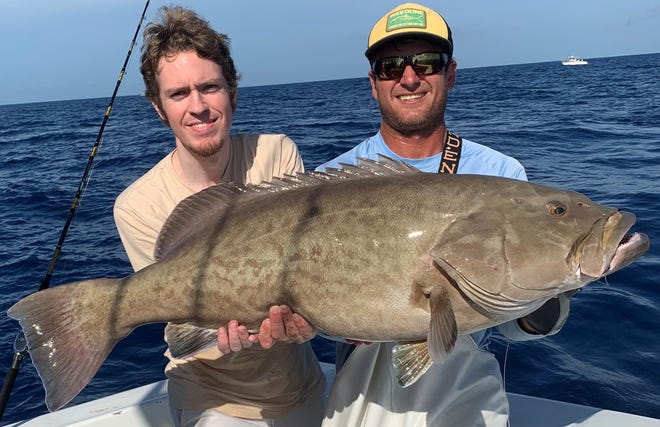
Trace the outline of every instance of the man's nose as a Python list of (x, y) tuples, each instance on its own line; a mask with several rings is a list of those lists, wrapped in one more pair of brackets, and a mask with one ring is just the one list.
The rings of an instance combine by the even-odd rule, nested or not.
[(207, 109), (207, 105), (203, 94), (195, 90), (190, 93), (190, 111), (194, 113), (201, 113)]
[(403, 86), (416, 88), (420, 83), (420, 79), (413, 67), (410, 65), (406, 65), (403, 73), (400, 79), (400, 84)]

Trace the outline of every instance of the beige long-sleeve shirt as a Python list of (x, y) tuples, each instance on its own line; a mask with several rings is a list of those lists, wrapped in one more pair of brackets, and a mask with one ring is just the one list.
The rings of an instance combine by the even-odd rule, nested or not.
[[(223, 357), (216, 347), (185, 359), (174, 359), (168, 350), (165, 354), (170, 360), (166, 368), (169, 384), (168, 388), (171, 406), (181, 409), (205, 409), (214, 408), (228, 415), (256, 419), (281, 417), (299, 405), (310, 396), (320, 396), (324, 388), (325, 378), (309, 343), (295, 345), (278, 343), (268, 351), (253, 347)], [(169, 215), (180, 201), (194, 193), (177, 175), (172, 164), (173, 151), (118, 196), (114, 209), (115, 221), (123, 244), (135, 271), (155, 262), (153, 251), (161, 228)], [(231, 136), (231, 155), (226, 177), (228, 181), (247, 184), (255, 184), (303, 171), (304, 167), (296, 146), (286, 135), (259, 135), (237, 134)]]

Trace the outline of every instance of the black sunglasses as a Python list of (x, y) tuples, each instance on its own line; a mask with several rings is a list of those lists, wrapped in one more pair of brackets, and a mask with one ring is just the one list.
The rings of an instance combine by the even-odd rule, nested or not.
[(405, 56), (395, 56), (376, 59), (372, 64), (372, 71), (379, 80), (388, 80), (399, 79), (403, 74), (406, 66), (410, 65), (418, 75), (429, 75), (438, 73), (447, 65), (449, 60), (447, 54), (435, 52), (426, 52), (413, 55)]

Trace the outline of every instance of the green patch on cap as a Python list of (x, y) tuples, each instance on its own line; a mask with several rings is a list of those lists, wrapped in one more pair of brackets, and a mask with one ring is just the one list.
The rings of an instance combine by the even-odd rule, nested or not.
[(423, 10), (409, 9), (403, 9), (405, 10), (398, 11), (388, 16), (387, 20), (386, 29), (387, 32), (403, 28), (426, 28), (426, 14)]

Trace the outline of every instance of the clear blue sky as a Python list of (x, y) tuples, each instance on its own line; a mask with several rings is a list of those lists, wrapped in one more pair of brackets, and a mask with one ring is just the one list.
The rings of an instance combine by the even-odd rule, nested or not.
[[(0, 0), (0, 104), (101, 97), (111, 95), (145, 2), (140, 0), (91, 1), (87, 0)], [(551, 61), (558, 61), (570, 55), (592, 58), (660, 52), (660, 1), (656, 0), (481, 0), (437, 1), (423, 3), (441, 12), (454, 32), (455, 54), (460, 68)], [(388, 0), (280, 0), (223, 1), (219, 0), (181, 0), (177, 4), (195, 9), (218, 30), (231, 36), (234, 60), (242, 76), (240, 86), (247, 86), (327, 80), (367, 76), (368, 66), (363, 54), (369, 29), (380, 17), (401, 2)], [(143, 84), (139, 73), (140, 37), (118, 95), (135, 95), (143, 92)], [(160, 6), (172, 1), (150, 1), (146, 20), (151, 22)]]

